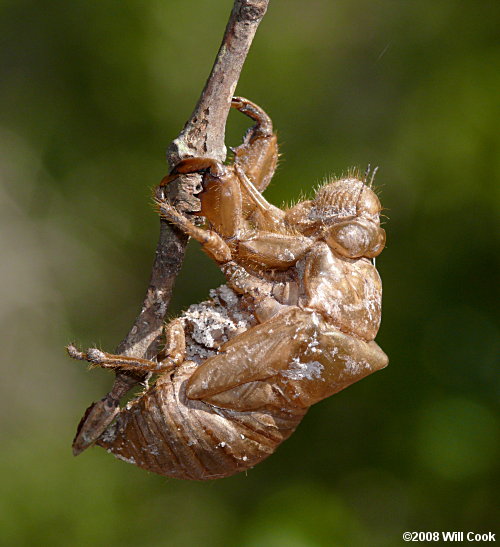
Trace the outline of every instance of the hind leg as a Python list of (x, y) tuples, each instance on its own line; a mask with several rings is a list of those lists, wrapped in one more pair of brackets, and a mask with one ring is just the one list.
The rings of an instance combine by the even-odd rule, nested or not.
[(79, 350), (73, 345), (68, 345), (66, 349), (70, 357), (79, 360), (87, 361), (92, 365), (99, 366), (103, 368), (118, 369), (136, 372), (153, 372), (151, 373), (164, 372), (172, 368), (164, 364), (136, 357), (129, 357), (121, 355), (111, 354), (103, 351), (97, 348), (90, 348), (83, 352)]
[[(143, 373), (165, 373), (177, 366), (185, 359), (185, 344), (184, 331), (180, 319), (175, 319), (166, 325), (165, 329), (166, 341), (165, 348), (159, 355), (159, 362), (151, 361), (144, 359), (109, 354), (94, 348), (83, 353), (73, 346), (68, 346), (68, 352), (71, 357), (81, 360), (87, 360), (93, 364), (107, 368), (122, 370), (130, 370)], [(92, 404), (87, 410), (78, 427), (73, 444), (73, 454), (76, 456), (95, 443), (120, 412), (120, 400), (135, 384), (134, 380), (125, 375), (117, 375), (112, 390), (98, 402)]]
[(184, 360), (185, 354), (185, 339), (184, 332), (180, 319), (175, 319), (165, 326), (165, 332), (166, 342), (164, 350), (159, 355), (160, 359), (156, 361), (135, 357), (107, 353), (97, 348), (90, 348), (83, 352), (79, 350), (73, 345), (67, 345), (67, 349), (69, 356), (75, 359), (87, 361), (93, 365), (111, 369), (117, 369), (134, 372), (155, 374), (168, 372), (180, 364)]

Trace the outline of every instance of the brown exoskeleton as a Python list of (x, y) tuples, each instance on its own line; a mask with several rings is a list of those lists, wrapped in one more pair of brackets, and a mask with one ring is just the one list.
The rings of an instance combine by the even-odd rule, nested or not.
[[(273, 453), (277, 446), (292, 433), (310, 406), (387, 365), (387, 357), (374, 341), (381, 318), (381, 282), (372, 260), (383, 250), (386, 234), (380, 226), (380, 202), (371, 188), (355, 176), (333, 181), (320, 188), (313, 199), (283, 210), (268, 203), (261, 195), (273, 175), (277, 161), (277, 143), (270, 118), (257, 106), (244, 98), (235, 98), (231, 105), (257, 122), (234, 153), (234, 162), (229, 166), (210, 159), (194, 158), (183, 160), (161, 184), (156, 195), (160, 214), (200, 243), (226, 276), (227, 284), (212, 292), (212, 299), (189, 309), (166, 326), (166, 346), (156, 361), (111, 355), (93, 348), (84, 353), (70, 345), (70, 355), (107, 368), (156, 373), (156, 382), (119, 413), (116, 420), (96, 442), (120, 458), (160, 474), (187, 479), (203, 480), (228, 476), (251, 467)], [(203, 172), (203, 190), (199, 195), (205, 227), (198, 227), (163, 198), (162, 189), (180, 173)]]

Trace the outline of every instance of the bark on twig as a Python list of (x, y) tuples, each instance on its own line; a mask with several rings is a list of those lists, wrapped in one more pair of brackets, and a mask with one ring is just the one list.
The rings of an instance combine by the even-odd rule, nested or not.
[[(257, 28), (267, 9), (269, 0), (236, 0), (214, 65), (196, 107), (180, 134), (168, 147), (167, 158), (171, 168), (187, 157), (210, 157), (224, 162), (226, 155), (225, 138), (225, 128), (232, 98), (245, 60)], [(156, 256), (153, 266), (151, 280), (142, 309), (130, 331), (116, 350), (120, 353), (148, 358), (155, 355), (157, 351), (154, 343), (161, 333), (164, 319), (169, 303), (174, 282), (183, 261), (187, 238), (165, 221), (161, 221), (160, 236), (156, 251)], [(168, 197), (184, 212), (197, 212), (200, 203), (193, 196), (193, 190), (200, 182), (199, 175), (186, 175), (169, 184), (169, 190), (175, 194)]]
[[(224, 142), (226, 122), (232, 98), (246, 57), (258, 26), (266, 12), (270, 0), (236, 0), (214, 65), (194, 111), (178, 137), (168, 147), (167, 158), (171, 169), (185, 157), (210, 157), (221, 161), (225, 161), (226, 151)], [(149, 286), (140, 312), (129, 332), (117, 349), (116, 353), (144, 358), (154, 358), (157, 354), (165, 317), (169, 305), (174, 283), (183, 262), (188, 237), (161, 219), (159, 238)], [(104, 430), (115, 417), (119, 398), (145, 377), (118, 372), (112, 390), (104, 398), (89, 409), (80, 426), (92, 424), (93, 433)], [(168, 185), (169, 197), (179, 210), (187, 213), (199, 211), (199, 202), (193, 195), (193, 190), (199, 189), (201, 181), (200, 175), (184, 175)]]
[[(257, 28), (267, 9), (269, 0), (236, 0), (215, 62), (197, 105), (179, 136), (168, 147), (167, 158), (171, 169), (185, 157), (210, 157), (224, 162), (226, 156), (225, 137), (225, 126), (232, 98), (245, 60)], [(150, 346), (160, 334), (169, 303), (174, 282), (183, 261), (187, 238), (165, 221), (161, 221), (160, 236), (156, 251), (156, 256), (153, 266), (150, 285), (141, 311), (130, 331), (118, 348), (118, 352), (147, 358), (153, 356), (157, 349)], [(176, 195), (170, 196), (177, 206), (185, 212), (195, 212), (199, 209), (197, 200), (193, 198), (193, 191), (199, 183), (198, 175), (188, 175), (179, 178), (170, 185)]]

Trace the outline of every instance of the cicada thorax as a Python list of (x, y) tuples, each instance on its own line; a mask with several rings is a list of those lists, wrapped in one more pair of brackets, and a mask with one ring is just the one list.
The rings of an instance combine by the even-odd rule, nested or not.
[(273, 453), (279, 444), (291, 435), (305, 414), (306, 409), (241, 412), (221, 408), (199, 401), (190, 400), (185, 395), (186, 383), (198, 365), (188, 360), (176, 370), (172, 377), (162, 377), (149, 390), (120, 413), (116, 421), (96, 443), (121, 459), (153, 472), (176, 478), (196, 480), (206, 480), (226, 477), (252, 467)]

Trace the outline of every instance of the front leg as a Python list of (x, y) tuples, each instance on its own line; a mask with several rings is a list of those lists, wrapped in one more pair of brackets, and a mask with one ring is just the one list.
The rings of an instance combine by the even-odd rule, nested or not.
[(252, 182), (259, 192), (263, 192), (267, 187), (275, 171), (278, 159), (278, 148), (276, 135), (273, 131), (273, 125), (271, 119), (264, 110), (254, 103), (242, 97), (234, 97), (231, 106), (255, 121), (256, 123), (247, 133), (242, 144), (234, 149), (235, 159), (235, 164), (241, 168)]
[[(268, 185), (274, 173), (278, 157), (277, 141), (270, 117), (258, 106), (247, 99), (240, 97), (234, 97), (231, 106), (257, 122), (247, 133), (241, 145), (234, 149), (234, 164), (226, 166), (214, 159), (197, 157), (187, 158), (178, 163), (168, 176), (161, 183), (162, 187), (175, 179), (180, 174), (204, 172), (203, 190), (199, 195), (201, 203), (201, 215), (205, 217), (215, 231), (225, 239), (242, 239), (250, 230), (250, 224), (259, 230), (283, 232), (285, 212), (270, 204), (260, 194)], [(188, 234), (186, 227), (182, 228)]]
[(176, 226), (190, 237), (192, 237), (201, 243), (203, 248), (211, 258), (219, 264), (223, 264), (231, 260), (231, 252), (228, 246), (220, 236), (215, 232), (210, 230), (206, 230), (196, 226), (183, 215), (178, 212), (166, 199), (156, 198), (156, 202), (158, 206), (161, 216)]
[(246, 217), (258, 230), (283, 232), (285, 228), (285, 212), (279, 208), (271, 204), (265, 199), (257, 188), (248, 177), (245, 171), (238, 163), (234, 163), (234, 171), (239, 180), (241, 188), (243, 211)]

